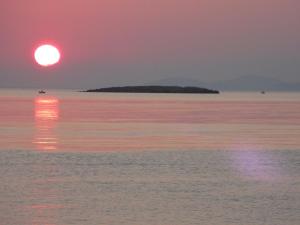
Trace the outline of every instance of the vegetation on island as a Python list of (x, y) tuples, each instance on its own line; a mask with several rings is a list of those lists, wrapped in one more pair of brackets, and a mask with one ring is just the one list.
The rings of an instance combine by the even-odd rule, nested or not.
[(115, 87), (111, 87), (95, 89), (86, 90), (85, 92), (106, 92), (125, 93), (177, 93), (198, 94), (219, 94), (219, 91), (198, 87), (188, 86), (184, 87), (178, 86), (161, 86), (154, 85), (150, 86), (131, 86)]

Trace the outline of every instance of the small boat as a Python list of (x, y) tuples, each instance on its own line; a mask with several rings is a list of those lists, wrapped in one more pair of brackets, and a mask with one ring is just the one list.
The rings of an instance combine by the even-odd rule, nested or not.
[(44, 94), (47, 93), (43, 90), (41, 90), (37, 93), (42, 94)]
[(261, 94), (265, 94), (265, 91), (261, 91)]

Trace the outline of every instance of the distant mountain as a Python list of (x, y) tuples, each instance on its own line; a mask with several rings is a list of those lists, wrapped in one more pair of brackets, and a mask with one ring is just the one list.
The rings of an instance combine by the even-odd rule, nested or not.
[(287, 83), (277, 79), (260, 76), (253, 76), (249, 75), (247, 76), (239, 77), (234, 79), (222, 81), (211, 83), (212, 86), (221, 90), (247, 91), (259, 91), (263, 90), (268, 91), (300, 91), (300, 84), (295, 84)]
[(203, 86), (207, 85), (198, 81), (200, 80), (194, 79), (178, 77), (174, 77), (176, 78), (167, 78), (161, 79), (150, 83), (144, 84), (147, 85), (159, 85), (178, 86), (176, 85), (185, 86)]
[(300, 83), (289, 83), (273, 78), (266, 77), (262, 76), (252, 75), (244, 76), (229, 80), (220, 81), (207, 83), (201, 82), (195, 79), (175, 78), (171, 78), (163, 79), (153, 82), (153, 84), (158, 85), (179, 85), (190, 86), (190, 85), (202, 87), (206, 87), (215, 89), (223, 91), (300, 91)]

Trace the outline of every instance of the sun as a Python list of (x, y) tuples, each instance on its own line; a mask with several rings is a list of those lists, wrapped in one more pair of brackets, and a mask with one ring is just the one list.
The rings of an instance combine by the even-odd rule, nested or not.
[(45, 44), (41, 45), (36, 49), (34, 53), (34, 57), (37, 63), (42, 66), (46, 66), (45, 67), (53, 65), (59, 62), (61, 55), (60, 56), (60, 51), (55, 46), (48, 44)]

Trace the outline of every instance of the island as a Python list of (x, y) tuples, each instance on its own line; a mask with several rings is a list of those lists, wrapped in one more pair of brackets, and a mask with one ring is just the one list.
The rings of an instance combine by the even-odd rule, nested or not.
[(214, 90), (198, 87), (188, 86), (184, 87), (180, 86), (163, 86), (153, 85), (151, 86), (133, 86), (113, 87), (102, 88), (96, 89), (92, 89), (84, 91), (85, 92), (103, 92), (124, 93), (175, 93), (194, 94), (219, 94), (220, 92), (216, 90)]

